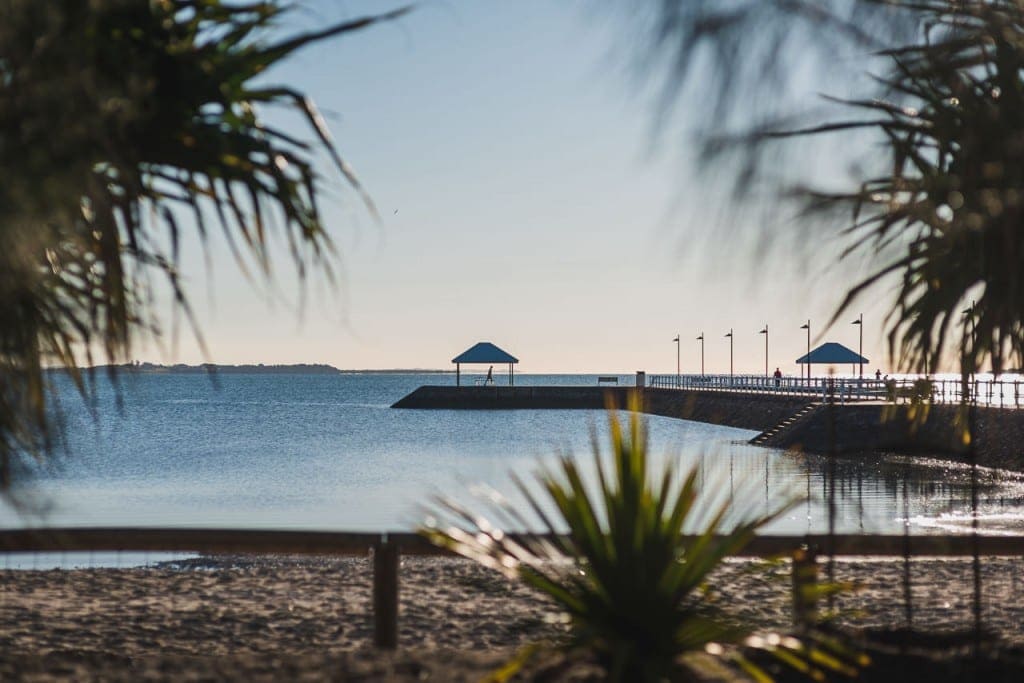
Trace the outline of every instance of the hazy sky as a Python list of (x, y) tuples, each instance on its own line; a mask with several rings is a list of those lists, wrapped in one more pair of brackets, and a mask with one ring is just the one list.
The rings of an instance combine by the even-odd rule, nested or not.
[[(718, 186), (692, 162), (683, 129), (693, 124), (683, 102), (679, 116), (656, 136), (653, 100), (630, 74), (626, 30), (595, 2), (449, 0), (424, 3), (402, 20), (342, 37), (303, 52), (267, 77), (308, 92), (327, 114), (342, 154), (351, 162), (380, 209), (383, 221), (378, 226), (328, 166), (327, 222), (342, 254), (339, 287), (334, 291), (317, 281), (309, 283), (303, 307), (283, 249), (272, 290), (243, 278), (222, 241), (211, 240), (209, 268), (194, 245), (186, 250), (186, 276), (209, 353), (205, 357), (187, 330), (179, 332), (176, 353), (140, 348), (139, 358), (161, 362), (283, 363), (318, 362), (345, 368), (449, 367), (451, 358), (479, 340), (490, 340), (520, 358), (519, 372), (675, 372), (677, 333), (681, 335), (683, 372), (699, 370), (698, 333), (705, 332), (707, 372), (729, 372), (728, 330), (734, 328), (736, 372), (764, 372), (764, 337), (757, 332), (767, 321), (770, 331), (769, 365), (794, 375), (806, 342), (800, 324), (810, 317), (815, 338), (849, 281), (832, 271), (828, 248), (813, 247), (805, 258), (782, 248), (763, 258), (722, 225)], [(313, 25), (386, 9), (387, 2), (308, 2), (296, 20)], [(865, 311), (865, 355), (885, 370), (880, 328), (882, 309)], [(819, 341), (839, 341), (857, 350), (857, 328), (848, 324), (853, 313)]]

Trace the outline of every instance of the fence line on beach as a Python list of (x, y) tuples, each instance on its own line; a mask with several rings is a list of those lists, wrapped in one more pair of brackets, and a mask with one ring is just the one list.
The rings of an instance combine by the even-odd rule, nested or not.
[(777, 378), (761, 375), (648, 375), (647, 386), (654, 388), (800, 396), (825, 400), (831, 396), (838, 402), (883, 401), (893, 403), (920, 402), (955, 405), (972, 401), (983, 406), (1018, 409), (1024, 407), (1024, 384), (1019, 380), (1010, 381), (970, 379), (966, 381), (936, 378), (893, 378), (882, 380), (858, 378), (823, 377), (804, 378), (788, 377)]
[[(445, 556), (453, 553), (433, 545), (418, 534), (219, 529), (133, 528), (72, 528), (60, 528), (0, 530), (0, 553), (123, 551), (265, 554), (285, 554), (371, 557), (373, 566), (372, 601), (375, 646), (389, 649), (397, 647), (400, 571), (400, 556)], [(822, 535), (758, 536), (732, 556), (749, 558), (790, 557), (793, 561), (794, 620), (805, 620), (814, 618), (814, 605), (800, 600), (799, 596), (814, 592), (804, 590), (806, 585), (817, 580), (817, 556), (871, 556), (915, 558), (990, 556), (1024, 557), (1024, 536), (994, 536)], [(911, 599), (908, 573), (904, 598), (909, 609)]]

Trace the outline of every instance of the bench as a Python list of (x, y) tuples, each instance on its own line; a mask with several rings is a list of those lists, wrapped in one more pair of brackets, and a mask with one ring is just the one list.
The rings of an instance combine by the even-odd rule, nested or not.
[(606, 383), (613, 384), (618, 384), (618, 376), (598, 376), (597, 381), (599, 385)]

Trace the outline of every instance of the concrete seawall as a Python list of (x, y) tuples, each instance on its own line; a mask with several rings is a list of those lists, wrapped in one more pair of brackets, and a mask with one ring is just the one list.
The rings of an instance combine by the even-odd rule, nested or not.
[(810, 403), (807, 397), (765, 394), (746, 394), (722, 392), (704, 392), (646, 388), (644, 392), (644, 411), (651, 414), (758, 431), (766, 431)]
[(394, 404), (391, 408), (496, 410), (501, 409), (604, 409), (607, 396), (611, 398), (619, 405), (625, 405), (628, 388), (537, 386), (510, 387), (506, 386), (439, 386), (427, 385), (420, 387)]
[[(625, 407), (631, 387), (560, 387), (556, 386), (484, 387), (422, 386), (394, 404), (392, 408), (446, 409), (605, 409), (608, 399), (620, 407)], [(674, 390), (644, 389), (644, 413), (761, 431), (769, 428), (808, 403), (806, 399), (765, 395), (755, 396), (714, 392), (685, 392)]]
[[(806, 397), (779, 395), (689, 391), (648, 388), (643, 390), (643, 411), (650, 414), (760, 431), (752, 442), (762, 445), (825, 454), (834, 451), (841, 454), (898, 453), (966, 461), (966, 449), (956, 430), (961, 418), (958, 406), (931, 406), (923, 416), (920, 407), (883, 404), (819, 404)], [(393, 408), (428, 409), (603, 409), (609, 399), (619, 406), (625, 406), (631, 387), (490, 386), (486, 387), (422, 386), (394, 404)], [(980, 465), (1024, 471), (1024, 410), (977, 407), (974, 441), (976, 456)]]
[[(964, 462), (968, 460), (968, 452), (959, 428), (963, 417), (959, 406), (937, 405), (927, 407), (902, 405), (849, 404), (845, 405), (820, 406), (794, 428), (762, 443), (770, 446), (798, 449), (815, 453), (829, 453), (831, 440), (830, 433), (835, 433), (835, 447), (837, 453), (885, 452), (936, 457)], [(976, 410), (976, 421), (973, 439), (978, 465), (1024, 471), (1024, 411), (978, 406)]]

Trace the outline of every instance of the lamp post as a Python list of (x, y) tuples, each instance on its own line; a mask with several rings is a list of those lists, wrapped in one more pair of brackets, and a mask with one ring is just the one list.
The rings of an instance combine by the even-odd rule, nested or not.
[(859, 364), (859, 378), (863, 381), (863, 314), (860, 314), (858, 319), (850, 323), (859, 327), (859, 346), (858, 353), (861, 357)]
[(701, 375), (702, 379), (705, 375), (704, 354), (704, 335), (702, 331), (696, 339), (700, 342), (701, 350)]
[(806, 323), (799, 329), (807, 329), (807, 354), (805, 358), (807, 367), (807, 385), (810, 386), (811, 372), (810, 345), (810, 337), (811, 333), (810, 324), (809, 318)]
[(976, 344), (976, 324), (974, 314), (976, 303), (972, 300), (970, 308), (964, 310), (964, 315), (969, 317), (971, 324), (971, 339), (970, 337), (972, 353)]
[[(976, 303), (972, 300), (970, 308), (964, 310), (963, 315), (968, 318), (971, 324), (970, 345), (970, 352), (972, 357), (971, 370), (972, 380), (976, 370), (974, 366), (976, 339), (976, 324), (974, 314)], [(967, 347), (966, 342), (964, 346), (965, 350)]]
[(680, 354), (680, 336), (681, 335), (677, 334), (673, 341), (677, 344), (677, 389), (681, 384), (681, 377)]
[(769, 335), (767, 322), (763, 329), (758, 333), (765, 335), (765, 377), (767, 378), (769, 375), (768, 350), (768, 335)]
[(732, 328), (730, 328), (730, 332), (725, 335), (724, 336), (730, 339), (730, 385), (732, 384), (733, 376), (733, 337), (734, 337)]
[[(975, 329), (974, 315), (975, 302), (972, 300), (970, 308), (964, 310), (962, 313), (965, 319), (964, 338), (962, 342), (961, 359), (961, 401), (965, 401), (970, 398), (972, 401), (977, 398), (971, 396), (971, 385), (973, 382), (975, 370), (974, 363)], [(970, 353), (972, 358), (970, 368), (970, 379), (968, 375), (966, 366), (968, 357), (968, 343), (970, 343)], [(966, 322), (969, 320), (971, 324), (971, 333), (969, 338), (967, 337)]]

